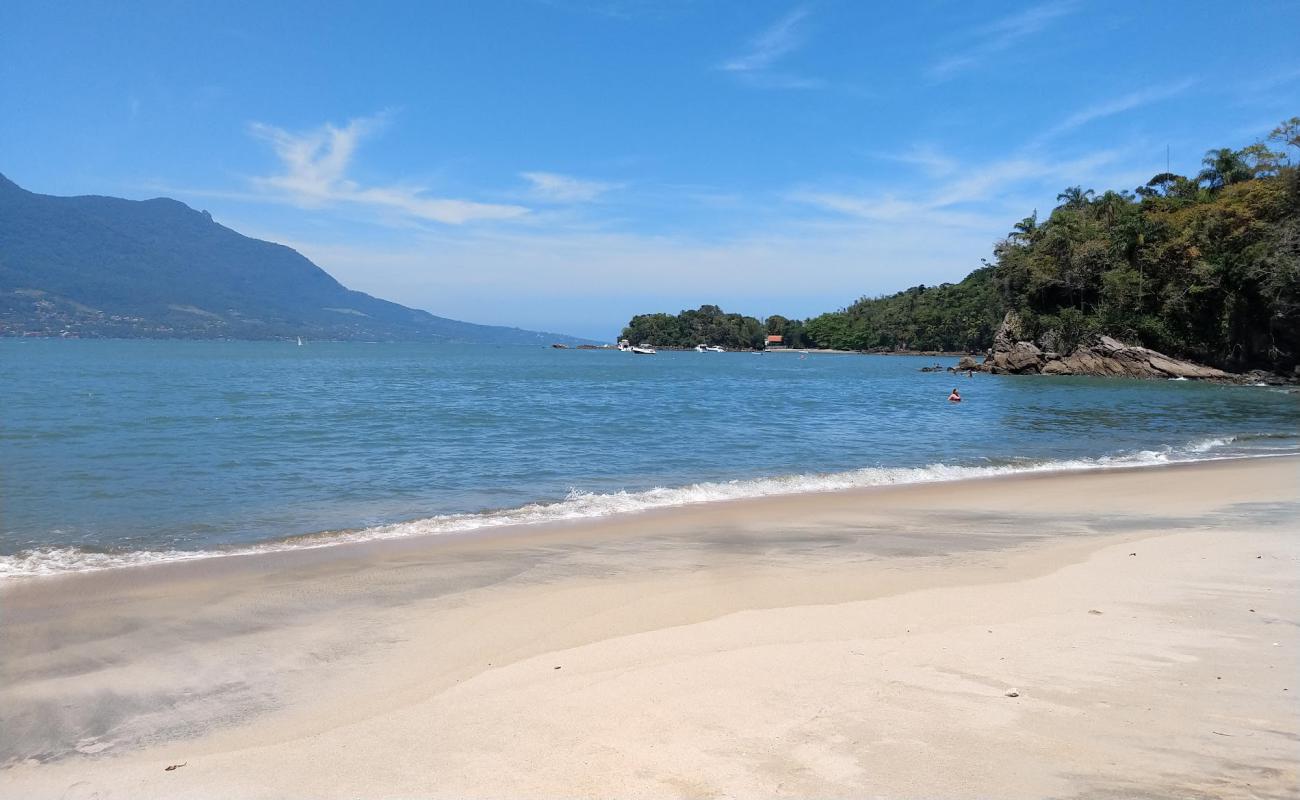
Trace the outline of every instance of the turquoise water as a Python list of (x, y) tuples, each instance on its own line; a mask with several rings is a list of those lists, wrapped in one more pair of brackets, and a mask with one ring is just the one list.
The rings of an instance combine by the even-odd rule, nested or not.
[[(543, 348), (403, 344), (0, 340), (0, 576), (45, 573), (248, 549), (319, 545), (351, 539), (444, 532), (500, 524), (595, 515), (735, 497), (1045, 469), (1070, 469), (1300, 450), (1300, 398), (1277, 389), (1165, 382), (920, 373), (919, 366), (956, 359), (842, 355), (661, 353), (656, 356)], [(967, 399), (958, 406), (945, 401), (955, 384)]]

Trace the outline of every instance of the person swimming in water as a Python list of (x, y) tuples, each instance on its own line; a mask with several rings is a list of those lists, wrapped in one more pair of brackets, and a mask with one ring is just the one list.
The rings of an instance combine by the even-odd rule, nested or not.
[(951, 402), (960, 403), (962, 399), (957, 388), (955, 386), (947, 399)]

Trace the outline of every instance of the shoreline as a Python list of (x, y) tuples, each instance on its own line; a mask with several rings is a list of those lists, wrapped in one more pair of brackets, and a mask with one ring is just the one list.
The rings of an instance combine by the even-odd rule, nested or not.
[[(1140, 463), (1108, 463), (1107, 459), (1073, 459), (1014, 468), (936, 465), (921, 467), (867, 468), (838, 473), (786, 475), (662, 487), (642, 491), (592, 495), (605, 498), (646, 496), (658, 491), (686, 492), (704, 487), (726, 488), (741, 485), (781, 484), (791, 480), (808, 480), (808, 488), (781, 486), (772, 491), (713, 498), (690, 498), (660, 504), (648, 503), (643, 507), (592, 514), (497, 522), (495, 515), (515, 514), (532, 507), (551, 509), (561, 507), (567, 500), (540, 501), (514, 508), (421, 517), (363, 528), (325, 530), (270, 539), (222, 549), (108, 552), (81, 551), (62, 546), (38, 549), (39, 558), (61, 561), (72, 552), (84, 562), (72, 568), (42, 566), (45, 571), (0, 573), (0, 589), (11, 583), (112, 570), (149, 568), (212, 559), (265, 557), (275, 554), (415, 539), (470, 536), (521, 535), (552, 525), (580, 525), (631, 516), (670, 512), (679, 509), (811, 495), (848, 493), (915, 486), (949, 485), (961, 482), (1087, 473), (1094, 471), (1138, 470), (1205, 463), (1291, 456), (1263, 453)], [(846, 480), (848, 476), (878, 470), (892, 478), (894, 474), (921, 473), (938, 467), (964, 473), (953, 477), (920, 476), (915, 479), (820, 488), (812, 483), (819, 480)], [(397, 532), (404, 528), (417, 528), (442, 519), (465, 523), (465, 527)], [(18, 554), (0, 557), (0, 562), (16, 559)]]
[(99, 791), (103, 797), (861, 796), (1031, 797), (1100, 794), (1283, 796), (1295, 786), (1296, 688), (1290, 684), (1300, 662), (1296, 456), (899, 486), (711, 504), (484, 535), (397, 540), (247, 559), (220, 559), (1, 584), (0, 722), (10, 734), (0, 746), (0, 784), (33, 799)]

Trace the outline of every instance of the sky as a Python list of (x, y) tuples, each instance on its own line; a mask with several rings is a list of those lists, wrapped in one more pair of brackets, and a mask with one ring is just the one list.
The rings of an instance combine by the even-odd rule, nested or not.
[(633, 314), (715, 305), (755, 316), (809, 317), (869, 296), (964, 278), (1021, 217), (1049, 212), (1064, 187), (1131, 189), (1166, 169), (1194, 175), (1207, 148), (1248, 145), (1300, 110), (1298, 2), (1121, 1), (963, 2), (544, 0), (449, 2), (6, 2), (0, 4), (0, 174), (45, 195), (173, 196), (243, 233), (295, 247), (351, 288), (456, 319), (612, 339)]

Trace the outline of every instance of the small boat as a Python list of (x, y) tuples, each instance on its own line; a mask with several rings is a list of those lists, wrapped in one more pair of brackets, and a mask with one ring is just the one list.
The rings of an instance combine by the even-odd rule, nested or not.
[(699, 344), (693, 349), (697, 352), (703, 353), (704, 352), (708, 352), (708, 347), (703, 344)]
[(706, 352), (711, 352), (722, 353), (727, 351), (723, 347), (719, 346), (710, 346), (705, 348)]
[(560, 343), (554, 343), (550, 346), (555, 349), (568, 349), (568, 345)]
[(630, 351), (635, 354), (657, 354), (657, 350), (647, 343), (644, 343), (638, 346), (634, 346), (630, 347)]
[(300, 336), (298, 337), (297, 338), (297, 346), (301, 347), (305, 344)]

